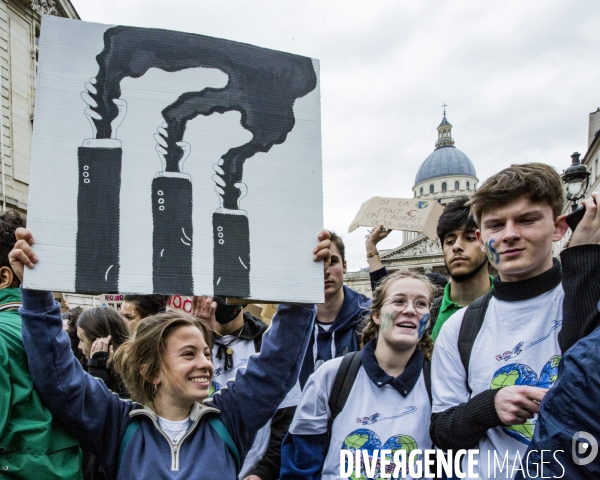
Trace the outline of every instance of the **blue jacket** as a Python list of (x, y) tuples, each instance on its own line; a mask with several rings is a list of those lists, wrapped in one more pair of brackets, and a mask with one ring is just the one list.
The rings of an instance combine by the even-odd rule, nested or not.
[[(300, 385), (303, 389), (308, 378), (315, 370), (314, 342), (317, 341), (317, 358), (327, 361), (335, 357), (343, 356), (347, 353), (359, 350), (359, 345), (356, 338), (356, 331), (362, 331), (359, 325), (372, 301), (371, 299), (343, 285), (344, 301), (341, 309), (328, 331), (320, 331), (317, 336), (314, 332), (311, 336), (300, 372)], [(334, 343), (335, 355), (332, 357), (332, 340)]]
[[(564, 354), (559, 369), (559, 379), (544, 397), (532, 440), (527, 450), (529, 471), (517, 474), (516, 479), (531, 478), (542, 478), (541, 471), (536, 476), (535, 465), (541, 466), (542, 450), (545, 450), (543, 459), (545, 463), (543, 473), (545, 477), (565, 478), (570, 480), (600, 478), (600, 451), (595, 460), (586, 465), (576, 465), (573, 458), (573, 447), (577, 454), (578, 442), (573, 443), (574, 435), (578, 432), (585, 432), (595, 437), (596, 447), (600, 442), (600, 416), (598, 412), (598, 398), (600, 398), (600, 326), (595, 331), (577, 343)], [(580, 439), (589, 444), (589, 441), (577, 435), (574, 440)], [(584, 455), (576, 455), (580, 458), (586, 458)]]
[[(300, 365), (312, 328), (315, 312), (314, 306), (280, 306), (271, 328), (263, 337), (261, 354), (251, 357), (245, 373), (238, 372), (235, 381), (231, 381), (203, 405), (196, 404), (191, 411), (192, 428), (176, 447), (160, 429), (153, 411), (138, 404), (123, 400), (108, 390), (103, 383), (84, 372), (72, 353), (68, 336), (63, 331), (59, 305), (55, 303), (51, 293), (24, 289), (21, 313), (23, 320), (23, 338), (35, 387), (50, 410), (65, 423), (81, 444), (98, 457), (109, 479), (232, 479), (236, 477), (234, 460), (222, 439), (205, 420), (211, 415), (218, 415), (231, 435), (243, 461), (257, 431), (275, 414), (278, 406), (297, 380)], [(133, 416), (141, 419), (140, 426), (131, 438), (123, 454), (121, 465), (117, 470), (118, 452), (121, 439)]]

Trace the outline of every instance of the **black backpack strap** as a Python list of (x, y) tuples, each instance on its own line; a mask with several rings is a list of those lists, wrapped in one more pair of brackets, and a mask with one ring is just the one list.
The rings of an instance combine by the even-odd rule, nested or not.
[(438, 316), (443, 298), (443, 296), (440, 296), (434, 299), (433, 305), (430, 312), (430, 323), (428, 329), (428, 333), (431, 335), (437, 320), (437, 316)]
[(432, 403), (432, 399), (431, 376), (431, 361), (425, 357), (423, 365), (423, 372), (425, 384), (428, 395), (431, 404)]
[(464, 314), (458, 337), (458, 348), (462, 364), (466, 374), (466, 385), (469, 395), (472, 391), (468, 383), (468, 370), (472, 348), (476, 338), (483, 324), (489, 303), (493, 293), (491, 291), (476, 300), (468, 306)]
[(330, 394), (329, 399), (330, 416), (328, 422), (328, 432), (331, 436), (332, 427), (335, 419), (343, 409), (347, 400), (362, 363), (362, 351), (357, 351), (346, 354), (343, 358), (334, 380)]

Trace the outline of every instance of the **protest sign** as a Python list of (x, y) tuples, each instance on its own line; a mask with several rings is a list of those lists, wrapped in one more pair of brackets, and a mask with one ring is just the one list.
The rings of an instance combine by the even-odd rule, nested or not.
[(382, 197), (374, 197), (362, 204), (362, 205), (350, 226), (348, 232), (352, 232), (359, 226), (375, 227), (381, 224), (387, 229), (418, 232), (422, 233), (433, 240), (437, 239), (436, 230), (438, 221), (444, 209), (438, 202), (429, 200), (409, 199)]
[(41, 30), (28, 219), (40, 261), (34, 270), (26, 272), (25, 287), (84, 293), (149, 293), (222, 296), (292, 302), (322, 302), (322, 265), (312, 262), (312, 251), (323, 222), (319, 78), (318, 60), (221, 39), (172, 31), (121, 26), (110, 26), (45, 16)]

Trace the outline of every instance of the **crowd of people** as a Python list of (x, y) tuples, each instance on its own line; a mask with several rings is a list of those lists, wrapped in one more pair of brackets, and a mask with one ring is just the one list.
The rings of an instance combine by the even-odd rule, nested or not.
[[(376, 245), (390, 233), (381, 226), (372, 230), (365, 244), (372, 288), (372, 300), (342, 284), (347, 267), (344, 244), (338, 235), (323, 229), (310, 256), (324, 267), (324, 303), (316, 305), (280, 305), (270, 325), (220, 298), (194, 297), (192, 315), (166, 310), (167, 297), (160, 295), (127, 295), (119, 313), (109, 308), (75, 309), (63, 316), (51, 293), (20, 288), (24, 269), (36, 267), (35, 232), (28, 231), (21, 216), (11, 211), (0, 216), (0, 477), (26, 479), (236, 479), (245, 480), (338, 479), (345, 466), (342, 451), (357, 452), (357, 470), (345, 478), (398, 478), (395, 462), (369, 462), (380, 450), (405, 451), (402, 462), (414, 462), (414, 452), (436, 449), (448, 462), (433, 463), (433, 478), (480, 478), (600, 478), (600, 458), (589, 462), (582, 457), (587, 445), (590, 459), (597, 452), (600, 427), (596, 398), (600, 391), (600, 225), (596, 193), (583, 202), (587, 211), (558, 259), (552, 257), (552, 246), (567, 234), (561, 177), (547, 164), (512, 165), (486, 180), (472, 198), (459, 197), (446, 206), (436, 229), (451, 282), (442, 287), (438, 278), (404, 270), (386, 271)], [(476, 462), (467, 466), (468, 456), (452, 465), (453, 452), (477, 449)]]

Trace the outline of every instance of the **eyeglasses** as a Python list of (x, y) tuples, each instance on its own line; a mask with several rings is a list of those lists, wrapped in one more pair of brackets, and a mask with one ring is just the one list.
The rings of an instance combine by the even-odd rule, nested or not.
[(413, 301), (402, 297), (390, 297), (381, 304), (384, 305), (389, 301), (392, 309), (397, 312), (401, 312), (405, 310), (411, 301), (415, 310), (421, 313), (426, 313), (430, 311), (430, 302), (423, 300), (417, 300)]

